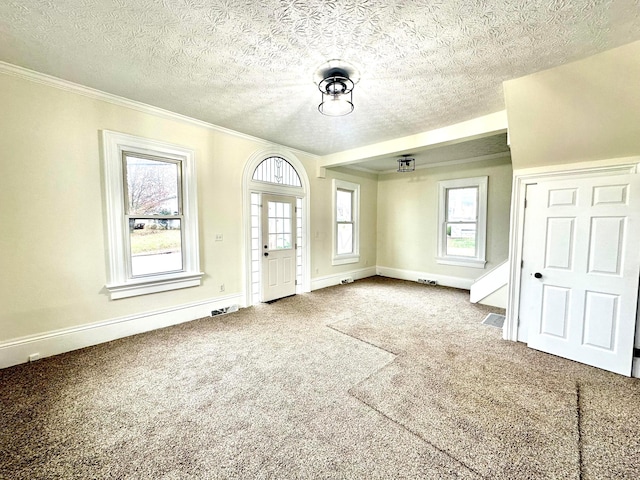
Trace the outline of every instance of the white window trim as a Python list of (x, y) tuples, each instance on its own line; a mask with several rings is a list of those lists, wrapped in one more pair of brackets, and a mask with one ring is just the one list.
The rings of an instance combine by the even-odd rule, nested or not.
[[(488, 176), (466, 178), (442, 181), (438, 182), (438, 249), (436, 260), (438, 264), (468, 267), (475, 268), (484, 268), (486, 264), (486, 234), (487, 210)], [(476, 257), (466, 257), (446, 255), (446, 194), (448, 189), (457, 188), (464, 187), (478, 187), (478, 207), (477, 230), (477, 253)]]
[[(337, 179), (333, 179), (332, 184), (332, 217), (333, 221), (332, 232), (332, 265), (342, 265), (360, 262), (359, 247), (359, 227), (360, 195), (360, 185), (358, 184)], [(354, 227), (353, 234), (353, 252), (348, 254), (337, 254), (337, 232), (336, 203), (338, 189), (353, 191), (353, 204), (352, 219)]]
[[(121, 133), (103, 130), (102, 135), (106, 220), (108, 267), (108, 275), (106, 287), (112, 300), (201, 285), (203, 273), (199, 271), (199, 252), (197, 216), (197, 200), (194, 151), (180, 146)], [(182, 184), (184, 231), (184, 271), (134, 278), (129, 277), (128, 267), (125, 219), (123, 161), (123, 152), (129, 152), (175, 159), (182, 161)]]

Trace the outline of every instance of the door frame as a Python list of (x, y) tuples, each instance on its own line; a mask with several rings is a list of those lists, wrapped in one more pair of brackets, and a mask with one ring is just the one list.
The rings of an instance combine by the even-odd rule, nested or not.
[[(509, 257), (510, 261), (509, 270), (508, 296), (505, 322), (503, 329), (503, 336), (504, 340), (518, 341), (519, 316), (521, 287), (521, 265), (523, 260), (525, 205), (526, 189), (528, 185), (550, 180), (569, 180), (582, 177), (605, 176), (623, 174), (636, 174), (640, 169), (640, 156), (611, 159), (602, 161), (558, 165), (520, 170), (514, 172), (512, 187), (511, 212), (509, 247)], [(640, 359), (634, 359), (633, 376), (640, 376)]]
[[(276, 147), (255, 151), (248, 159), (244, 168), (242, 182), (242, 197), (243, 211), (242, 224), (244, 244), (243, 253), (243, 266), (242, 271), (244, 290), (245, 306), (250, 306), (254, 304), (252, 297), (251, 267), (251, 193), (282, 195), (302, 198), (302, 219), (301, 223), (302, 231), (302, 285), (297, 285), (296, 292), (311, 292), (311, 258), (309, 245), (310, 233), (310, 184), (308, 175), (301, 161), (287, 149)], [(294, 167), (300, 179), (302, 187), (281, 186), (269, 183), (253, 181), (252, 177), (257, 166), (265, 159), (273, 156), (282, 157)]]

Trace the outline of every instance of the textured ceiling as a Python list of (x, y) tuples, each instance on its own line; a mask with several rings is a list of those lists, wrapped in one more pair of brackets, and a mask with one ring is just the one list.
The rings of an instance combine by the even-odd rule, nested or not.
[[(413, 1), (333, 0), (6, 0), (0, 2), (0, 60), (166, 109), (312, 153), (326, 154), (433, 129), (504, 109), (502, 81), (575, 60), (640, 39), (640, 0), (518, 1), (496, 0), (417, 0)], [(316, 109), (321, 97), (312, 79), (317, 66), (337, 57), (357, 66), (362, 76), (354, 91), (355, 112), (345, 117), (323, 117)]]
[(511, 153), (507, 144), (507, 134), (505, 133), (460, 142), (443, 146), (427, 147), (373, 159), (364, 159), (363, 161), (349, 164), (350, 167), (359, 167), (375, 173), (396, 171), (398, 165), (397, 160), (405, 153), (415, 160), (416, 169), (432, 166), (439, 166), (445, 163), (457, 163), (471, 159), (479, 160), (499, 157), (501, 153)]

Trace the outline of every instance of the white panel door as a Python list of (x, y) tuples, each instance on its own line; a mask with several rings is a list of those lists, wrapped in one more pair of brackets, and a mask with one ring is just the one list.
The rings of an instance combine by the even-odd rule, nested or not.
[(622, 175), (564, 181), (545, 182), (527, 187), (521, 292), (520, 322), (527, 328), (527, 340), (530, 347), (628, 376), (631, 374), (637, 307), (638, 283), (640, 270), (640, 175)]
[(296, 216), (295, 209), (296, 201), (295, 197), (262, 194), (262, 225), (261, 229), (262, 247), (262, 265), (261, 300), (265, 302), (296, 294)]

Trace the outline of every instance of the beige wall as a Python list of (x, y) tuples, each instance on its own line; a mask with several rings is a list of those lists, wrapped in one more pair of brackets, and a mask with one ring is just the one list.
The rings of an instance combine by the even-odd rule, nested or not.
[[(268, 143), (147, 113), (8, 75), (0, 75), (0, 102), (3, 112), (0, 116), (0, 203), (2, 223), (0, 230), (0, 306), (0, 341), (137, 314), (243, 292), (242, 174), (246, 162), (253, 153), (269, 147)], [(102, 128), (183, 145), (196, 151), (197, 166), (201, 269), (206, 273), (202, 286), (174, 291), (111, 301), (105, 291), (106, 262), (99, 132)], [(311, 185), (312, 217), (312, 277), (326, 275), (345, 267), (331, 267), (331, 202), (331, 180), (315, 178), (316, 157), (295, 153), (307, 171)], [(375, 262), (375, 222), (376, 184), (371, 178), (362, 178), (362, 199), (370, 208), (364, 209), (362, 251), (369, 262)], [(216, 233), (223, 233), (224, 241), (214, 242)], [(221, 283), (225, 283), (225, 293), (218, 292)], [(348, 180), (357, 181), (354, 176), (343, 176)]]
[(524, 168), (566, 164), (631, 156), (640, 154), (640, 42), (635, 42), (579, 61), (524, 77), (505, 82), (504, 86), (514, 171)]
[[(312, 187), (311, 208), (312, 229), (311, 234), (313, 246), (312, 253), (312, 277), (321, 277), (376, 266), (377, 188), (377, 176), (352, 170), (342, 169), (326, 169), (326, 178), (316, 178)], [(360, 261), (356, 263), (335, 266), (331, 266), (332, 250), (333, 221), (332, 202), (332, 183), (333, 178), (360, 184)]]
[[(475, 279), (507, 259), (512, 170), (510, 160), (507, 156), (503, 158), (474, 163), (418, 170), (409, 174), (392, 173), (380, 176), (378, 187), (378, 223), (377, 262), (379, 266), (470, 279)], [(486, 267), (482, 269), (437, 264), (438, 181), (489, 175), (488, 192)]]

